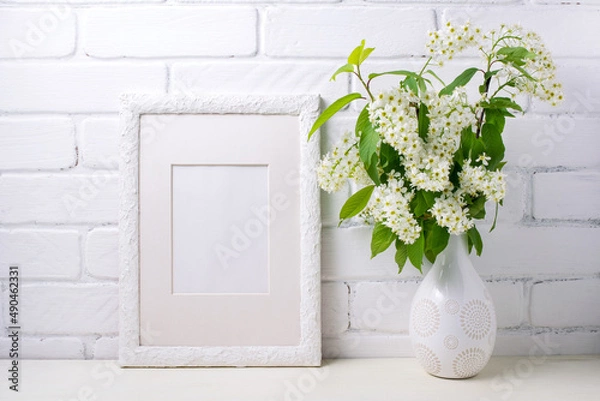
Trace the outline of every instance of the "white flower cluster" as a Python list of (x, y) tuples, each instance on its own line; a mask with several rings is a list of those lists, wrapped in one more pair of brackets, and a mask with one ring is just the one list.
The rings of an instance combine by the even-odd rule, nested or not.
[(363, 163), (360, 159), (358, 147), (358, 139), (352, 132), (346, 132), (332, 151), (325, 155), (317, 169), (317, 176), (320, 187), (329, 193), (338, 191), (345, 185), (348, 179), (353, 179), (359, 184), (366, 184), (370, 183), (370, 179), (365, 171)]
[(483, 194), (487, 199), (496, 202), (500, 202), (504, 198), (506, 189), (505, 174), (499, 171), (489, 171), (483, 165), (473, 166), (470, 160), (466, 160), (463, 166), (462, 170), (459, 174), (460, 187), (463, 192), (473, 196)]
[(410, 191), (406, 188), (402, 179), (399, 175), (391, 174), (387, 183), (376, 187), (364, 212), (365, 215), (370, 215), (376, 221), (380, 222), (390, 228), (398, 237), (402, 241), (406, 244), (412, 244), (420, 237), (421, 228), (410, 209), (410, 202), (414, 196), (414, 192)]
[(457, 54), (470, 47), (478, 46), (482, 38), (482, 32), (480, 28), (472, 27), (469, 22), (461, 26), (454, 26), (451, 22), (447, 22), (442, 30), (428, 32), (429, 40), (426, 44), (426, 51), (438, 65), (442, 66), (444, 61), (452, 59)]
[(474, 226), (474, 222), (468, 215), (468, 211), (462, 195), (458, 193), (447, 192), (436, 199), (434, 204), (430, 211), (435, 218), (438, 225), (447, 228), (450, 233), (455, 234), (460, 234), (465, 232)]
[[(476, 117), (467, 102), (466, 95), (462, 88), (456, 89), (452, 95), (440, 96), (435, 91), (427, 91), (419, 98), (410, 91), (402, 88), (397, 88), (390, 91), (381, 93), (369, 106), (369, 113), (371, 121), (385, 142), (392, 146), (403, 158), (406, 178), (413, 187), (423, 190), (436, 192), (445, 190), (450, 183), (449, 176), (453, 163), (453, 157), (460, 144), (460, 134), (463, 129), (476, 123)], [(430, 121), (426, 141), (419, 136), (419, 123), (416, 106), (421, 103), (426, 106)]]
[[(453, 234), (463, 233), (474, 227), (474, 220), (470, 213), (471, 198), (480, 197), (499, 203), (504, 199), (506, 188), (505, 175), (499, 171), (492, 171), (488, 165), (491, 158), (484, 153), (475, 160), (467, 159), (459, 166), (454, 156), (461, 146), (461, 134), (466, 129), (471, 130), (474, 137), (479, 137), (484, 116), (483, 102), (491, 102), (490, 98), (499, 98), (501, 90), (513, 97), (520, 93), (526, 93), (555, 105), (563, 99), (562, 86), (556, 79), (556, 66), (539, 36), (518, 26), (502, 26), (485, 34), (468, 23), (460, 26), (448, 22), (443, 29), (430, 33), (426, 47), (432, 61), (440, 65), (470, 47), (477, 47), (485, 58), (491, 78), (485, 81), (480, 100), (469, 103), (464, 85), (459, 85), (449, 94), (440, 96), (431, 83), (416, 74), (407, 76), (418, 89), (408, 89), (410, 81), (406, 80), (396, 88), (379, 93), (368, 106), (369, 118), (381, 141), (395, 149), (399, 156), (401, 174), (397, 171), (388, 173), (390, 166), (378, 166), (380, 178), (386, 183), (375, 186), (367, 205), (359, 215), (371, 222), (378, 222), (390, 228), (404, 244), (413, 244), (420, 236), (423, 229), (418, 220), (434, 218), (437, 224)], [(373, 184), (360, 158), (357, 136), (348, 131), (330, 153), (324, 156), (317, 170), (319, 185), (327, 192), (339, 191), (350, 178), (360, 186)], [(416, 194), (426, 196), (416, 191), (427, 191), (437, 196), (433, 205), (423, 216), (415, 217), (410, 205)], [(454, 168), (461, 171), (450, 181), (450, 175)], [(422, 198), (418, 198), (418, 207), (423, 210)], [(493, 148), (486, 148), (493, 157)]]
[(469, 215), (467, 205), (464, 199), (464, 195), (477, 196), (484, 195), (487, 200), (491, 200), (495, 202), (499, 202), (504, 198), (506, 188), (505, 175), (498, 171), (489, 171), (484, 167), (489, 159), (484, 153), (477, 159), (484, 163), (484, 165), (473, 166), (471, 160), (466, 160), (459, 175), (459, 188), (453, 192), (451, 188), (447, 190), (440, 196), (436, 200), (430, 211), (439, 226), (447, 228), (450, 233), (455, 234), (459, 234), (465, 232), (474, 226), (474, 221)]
[[(528, 93), (555, 106), (563, 100), (563, 96), (562, 85), (556, 80), (556, 67), (550, 54), (539, 35), (534, 32), (524, 30), (521, 26), (517, 25), (509, 26), (502, 25), (499, 31), (490, 31), (485, 37), (491, 41), (504, 37), (501, 41), (501, 47), (523, 47), (535, 55), (533, 58), (526, 58), (525, 63), (520, 70), (510, 65), (505, 64), (498, 78), (509, 79), (515, 78), (515, 87), (518, 91)], [(523, 69), (534, 79), (530, 79), (523, 75)], [(502, 54), (497, 56), (502, 59)]]

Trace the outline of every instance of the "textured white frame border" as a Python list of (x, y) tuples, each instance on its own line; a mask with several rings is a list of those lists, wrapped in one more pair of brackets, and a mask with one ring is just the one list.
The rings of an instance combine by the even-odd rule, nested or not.
[[(319, 111), (319, 96), (278, 96), (208, 95), (195, 97), (133, 94), (128, 94), (121, 97), (120, 193), (119, 236), (120, 268), (120, 318), (119, 363), (125, 367), (233, 366), (319, 366), (321, 361), (320, 282), (320, 237), (321, 227), (319, 193), (315, 169), (319, 159), (319, 137), (307, 141), (307, 134)], [(145, 114), (195, 114), (271, 114), (298, 115), (300, 130), (298, 140), (301, 151), (300, 190), (301, 264), (300, 269), (301, 283), (300, 318), (301, 337), (299, 346), (171, 347), (140, 346), (139, 261), (139, 203), (138, 190), (140, 115)]]

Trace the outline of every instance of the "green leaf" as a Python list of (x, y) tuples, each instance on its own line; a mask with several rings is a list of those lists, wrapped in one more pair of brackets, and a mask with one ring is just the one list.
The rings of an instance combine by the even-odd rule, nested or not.
[[(462, 169), (462, 167), (464, 164), (464, 157), (462, 149), (459, 149), (461, 150), (455, 152), (454, 155), (453, 159), (456, 165), (460, 166)], [(452, 171), (457, 170), (456, 167), (455, 169), (454, 167)]]
[(371, 258), (386, 250), (396, 238), (396, 236), (390, 228), (379, 222), (377, 222), (373, 230), (371, 245)]
[(467, 159), (470, 158), (471, 148), (473, 147), (473, 143), (476, 139), (475, 134), (470, 130), (466, 129), (462, 131), (461, 136), (461, 146), (463, 155), (463, 159)]
[(407, 251), (408, 257), (412, 265), (416, 268), (421, 272), (422, 261), (424, 254), (424, 235), (422, 231), (421, 234), (417, 240), (412, 244), (407, 245)]
[(428, 116), (428, 108), (424, 103), (420, 103), (418, 111), (418, 132), (420, 137), (426, 140), (427, 139), (429, 124), (430, 126), (430, 120)]
[(314, 133), (318, 129), (334, 115), (344, 107), (353, 101), (362, 97), (361, 93), (350, 93), (337, 100), (324, 110), (314, 123), (308, 135), (309, 140)]
[(481, 256), (482, 251), (483, 247), (483, 243), (480, 234), (475, 226), (472, 227), (472, 228), (467, 231), (467, 234), (469, 242), (469, 248), (470, 250), (473, 245), (475, 248), (476, 252), (478, 256)]
[(494, 216), (493, 223), (491, 227), (489, 232), (491, 232), (495, 229), (497, 222), (498, 213), (499, 205), (498, 203), (495, 203), (495, 211)]
[(469, 214), (472, 218), (477, 219), (481, 219), (485, 218), (486, 212), (485, 206), (486, 202), (486, 200), (485, 196), (479, 196), (468, 206), (469, 210)]
[(413, 76), (407, 76), (403, 82), (403, 85), (410, 90), (416, 95), (418, 95), (419, 91), (417, 81), (415, 77)]
[(442, 85), (446, 86), (445, 82), (433, 71), (430, 69), (425, 72), (431, 75), (439, 81)]
[(371, 80), (377, 77), (385, 75), (395, 75), (412, 76), (414, 77), (418, 75), (414, 72), (406, 70), (398, 70), (396, 71), (391, 71), (379, 73), (373, 73), (369, 74), (368, 79)]
[(477, 68), (469, 68), (464, 71), (448, 85), (439, 92), (439, 96), (445, 95), (449, 95), (453, 92), (455, 88), (461, 86), (465, 86), (473, 77), (478, 70)]
[(519, 71), (522, 75), (532, 81), (537, 81), (537, 79), (530, 75), (525, 69), (518, 65), (512, 64), (512, 68), (513, 67)]
[(355, 128), (356, 134), (360, 137), (359, 144), (359, 152), (360, 158), (366, 166), (364, 167), (368, 170), (373, 160), (372, 156), (376, 153), (378, 144), (380, 139), (378, 134), (369, 119), (369, 114), (368, 107), (365, 106), (357, 119)]
[(422, 190), (418, 190), (410, 204), (413, 211), (416, 217), (420, 217), (428, 210), (432, 207), (435, 201), (435, 194), (432, 192)]
[(427, 88), (426, 83), (427, 79), (426, 81), (423, 77), (417, 77), (417, 83), (419, 88), (422, 93), (426, 92)]
[(503, 142), (502, 136), (495, 125), (486, 123), (482, 126), (481, 139), (485, 147), (486, 155), (491, 158), (488, 162), (487, 169), (492, 171), (496, 170), (499, 164), (503, 161), (505, 152), (505, 146)]
[(355, 48), (351, 53), (348, 58), (348, 64), (355, 65), (359, 65), (360, 63), (360, 59), (365, 45), (365, 41), (363, 38), (360, 45)]
[(499, 132), (503, 132), (505, 125), (506, 119), (504, 115), (500, 110), (496, 109), (485, 109), (485, 119), (486, 123), (496, 126)]
[(359, 64), (362, 64), (369, 56), (375, 49), (376, 48), (368, 48), (364, 49), (359, 60)]
[(497, 54), (502, 55), (509, 57), (514, 57), (522, 59), (527, 58), (531, 59), (535, 58), (535, 53), (529, 51), (523, 47), (503, 47), (497, 51)]
[(380, 147), (380, 153), (381, 167), (383, 168), (384, 172), (388, 173), (393, 170), (398, 171), (400, 170), (400, 156), (396, 150), (390, 145), (384, 142), (381, 142)]
[(365, 208), (369, 201), (371, 196), (374, 189), (374, 185), (370, 185), (363, 188), (355, 193), (350, 197), (349, 197), (345, 203), (341, 208), (339, 216), (341, 220), (350, 218), (358, 214)]
[(395, 243), (396, 248), (395, 259), (396, 262), (398, 267), (398, 273), (399, 275), (402, 271), (406, 263), (408, 256), (408, 250), (407, 246), (403, 242), (398, 239), (397, 239)]
[(434, 263), (437, 257), (446, 247), (448, 243), (450, 236), (448, 232), (445, 228), (441, 227), (432, 221), (432, 223), (425, 232), (425, 255), (430, 262)]
[(494, 71), (489, 71), (485, 72), (484, 76), (484, 80), (487, 80), (492, 77), (499, 73), (502, 70), (492, 70)]
[(493, 97), (487, 102), (482, 102), (481, 107), (488, 109), (505, 109), (510, 108), (519, 111), (523, 111), (520, 105), (513, 101), (509, 98), (503, 97)]
[(504, 56), (501, 60), (509, 62), (517, 66), (523, 66), (525, 63), (525, 59), (533, 59), (536, 55), (523, 47), (503, 47), (497, 51), (497, 54)]
[(499, 112), (505, 117), (515, 118), (515, 115), (509, 112), (505, 109), (498, 109)]
[(381, 183), (379, 176), (379, 172), (378, 168), (379, 160), (377, 153), (374, 153), (371, 158), (371, 161), (366, 169), (367, 174), (368, 174), (371, 179), (376, 185), (380, 185)]
[(485, 152), (485, 146), (482, 141), (481, 138), (476, 138), (473, 143), (473, 146), (471, 150), (471, 154), (472, 160), (474, 160), (478, 158), (481, 154)]
[(461, 138), (461, 146), (463, 153), (463, 159), (469, 159), (474, 160), (485, 151), (485, 146), (480, 138), (476, 138), (474, 133), (469, 129), (467, 129), (462, 131)]
[(345, 64), (336, 70), (336, 71), (332, 76), (330, 79), (330, 81), (335, 81), (336, 77), (341, 73), (345, 72), (350, 73), (354, 72), (354, 66), (350, 64)]

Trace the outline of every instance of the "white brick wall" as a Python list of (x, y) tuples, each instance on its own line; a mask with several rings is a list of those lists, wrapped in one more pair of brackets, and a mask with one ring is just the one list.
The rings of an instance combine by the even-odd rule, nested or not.
[[(547, 218), (554, 219), (576, 219), (580, 220), (595, 219), (600, 219), (600, 172), (594, 171), (578, 171), (576, 172), (548, 173), (539, 173), (534, 175), (533, 186), (533, 217), (541, 219)], [(553, 199), (553, 202), (548, 202), (547, 199)]]
[[(531, 307), (531, 321), (533, 325), (553, 327), (586, 326), (600, 326), (600, 279), (590, 279), (571, 280), (535, 283), (531, 293), (532, 300)], [(560, 298), (555, 294), (561, 294)]]
[(94, 351), (93, 355), (94, 359), (118, 359), (118, 337), (100, 337), (95, 343), (94, 347)]
[(239, 8), (235, 9), (219, 8), (214, 9), (181, 7), (157, 7), (147, 8), (102, 8), (90, 10), (84, 18), (82, 37), (84, 51), (90, 56), (104, 58), (127, 57), (146, 57), (231, 56), (252, 56), (256, 50), (256, 10), (252, 8)]
[(423, 55), (427, 29), (434, 28), (434, 15), (430, 9), (402, 9), (371, 7), (353, 8), (327, 7), (312, 9), (302, 8), (274, 7), (267, 9), (265, 31), (265, 52), (268, 56), (281, 57), (347, 57), (349, 49), (353, 49), (362, 39), (369, 38), (369, 46), (376, 46), (378, 50), (376, 57)]
[(113, 173), (97, 173), (86, 175), (68, 175), (50, 174), (34, 175), (8, 174), (0, 176), (0, 202), (3, 206), (0, 212), (0, 221), (7, 223), (56, 223), (91, 222), (100, 223), (117, 221), (118, 205), (117, 174)]
[(408, 331), (408, 319), (410, 311), (410, 303), (418, 287), (418, 283), (412, 282), (403, 283), (401, 282), (378, 282), (374, 283), (356, 283), (354, 290), (354, 295), (351, 306), (351, 327), (360, 330), (370, 330), (394, 333), (402, 333), (406, 334)]
[[(558, 109), (523, 99), (529, 111), (526, 117), (509, 121), (505, 133), (510, 189), (495, 232), (488, 234), (489, 220), (481, 226), (485, 242), (484, 256), (472, 260), (495, 298), (500, 328), (496, 354), (527, 354), (537, 346), (558, 354), (600, 352), (599, 278), (600, 200), (600, 70), (600, 0), (573, 1), (543, 0), (431, 0), (420, 2), (405, 0), (242, 0), (6, 0), (0, 12), (0, 287), (4, 291), (0, 308), (0, 351), (8, 344), (5, 335), (6, 267), (13, 262), (21, 265), (24, 358), (117, 358), (117, 319), (118, 97), (123, 92), (172, 93), (320, 93), (325, 106), (357, 86), (356, 81), (341, 76), (333, 83), (328, 78), (362, 38), (378, 49), (363, 71), (420, 68), (426, 32), (450, 18), (470, 19), (477, 25), (518, 22), (541, 33), (556, 59), (567, 99)], [(337, 217), (345, 195), (322, 195), (323, 236), (322, 253), (324, 355), (330, 357), (408, 356), (412, 354), (407, 332), (408, 307), (421, 275), (408, 265), (399, 277), (390, 251), (371, 260), (369, 249), (370, 231), (353, 220), (337, 229)], [(324, 151), (346, 129), (352, 129), (358, 108), (353, 105), (327, 124), (321, 139)], [(473, 60), (462, 56), (440, 73), (446, 80), (468, 67)], [(385, 77), (375, 86), (380, 89), (396, 83), (397, 77)]]
[[(25, 334), (85, 335), (86, 334), (115, 334), (118, 330), (118, 290), (115, 284), (34, 284), (20, 286), (20, 317), (21, 331)], [(6, 304), (7, 291), (2, 298)]]
[(76, 33), (76, 16), (70, 7), (62, 7), (52, 6), (37, 9), (17, 8), (4, 10), (0, 15), (0, 25), (2, 29), (0, 33), (0, 58), (5, 59), (40, 58), (62, 57), (70, 55), (75, 51)]
[(506, 159), (514, 166), (525, 168), (534, 167), (548, 167), (559, 166), (571, 168), (580, 168), (600, 166), (600, 154), (597, 150), (600, 146), (600, 137), (599, 133), (600, 119), (596, 118), (578, 118), (572, 115), (561, 114), (555, 117), (537, 116), (530, 118), (511, 119), (507, 121), (505, 134), (506, 154)]
[(348, 329), (349, 325), (349, 313), (348, 309), (349, 301), (348, 297), (349, 291), (348, 286), (342, 283), (324, 283), (322, 287), (323, 294), (322, 299), (322, 311), (323, 335), (328, 336), (334, 336), (342, 333)]
[(118, 118), (89, 118), (83, 121), (79, 143), (79, 150), (81, 157), (81, 162), (83, 166), (96, 169), (118, 169), (119, 140), (118, 123)]
[[(23, 351), (18, 355), (24, 359), (83, 359), (85, 354), (83, 344), (80, 339), (73, 337), (66, 337), (32, 338), (25, 337), (20, 340), (20, 349)], [(7, 337), (0, 337), (0, 349), (5, 350), (9, 349), (11, 342)]]
[(33, 119), (23, 118), (0, 118), (0, 131), (2, 135), (0, 139), (0, 169), (5, 170), (33, 170), (71, 168), (77, 161), (75, 147), (74, 126), (69, 118), (37, 118)]
[[(40, 279), (45, 280), (68, 279), (75, 279), (79, 277), (81, 270), (80, 245), (80, 235), (78, 231), (73, 229), (1, 229), (0, 234), (0, 241), (2, 248), (0, 255), (0, 266), (16, 265), (20, 266), (20, 276), (24, 279)], [(4, 268), (0, 273), (0, 277), (8, 277), (8, 271)]]
[(338, 64), (327, 61), (315, 63), (299, 62), (244, 61), (240, 62), (233, 60), (229, 62), (216, 61), (199, 63), (175, 63), (172, 68), (170, 91), (184, 93), (237, 93), (260, 94), (320, 94), (326, 102), (331, 102), (345, 94), (348, 88), (347, 81), (342, 77), (335, 82), (328, 81)]
[(60, 112), (71, 113), (94, 112), (117, 112), (119, 105), (118, 96), (124, 92), (164, 92), (166, 87), (166, 69), (164, 65), (155, 64), (90, 63), (68, 62), (29, 62), (0, 63), (0, 92), (8, 95), (0, 97), (0, 111), (11, 112)]
[(91, 276), (99, 278), (118, 278), (118, 228), (109, 228), (101, 227), (94, 229), (88, 233), (85, 246), (85, 258), (87, 271)]

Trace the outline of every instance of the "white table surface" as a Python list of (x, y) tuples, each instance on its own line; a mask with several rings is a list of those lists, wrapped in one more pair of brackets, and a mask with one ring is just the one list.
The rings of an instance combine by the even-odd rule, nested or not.
[(0, 360), (1, 379), (0, 400), (55, 401), (104, 401), (239, 400), (250, 401), (373, 400), (456, 400), (467, 401), (522, 400), (533, 401), (544, 400), (577, 401), (600, 400), (600, 356), (560, 356), (534, 360), (527, 357), (494, 357), (481, 374), (469, 380), (450, 380), (435, 378), (424, 373), (414, 359), (341, 359), (324, 361), (322, 368), (238, 368), (122, 369), (113, 361), (20, 361), (20, 390), (18, 394), (8, 390), (7, 371), (10, 361)]

